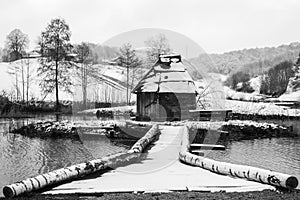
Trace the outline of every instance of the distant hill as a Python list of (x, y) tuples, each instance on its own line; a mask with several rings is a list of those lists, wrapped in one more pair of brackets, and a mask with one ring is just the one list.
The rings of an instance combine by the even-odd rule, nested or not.
[(279, 63), (285, 60), (289, 60), (295, 62), (299, 54), (300, 50), (300, 42), (295, 42), (287, 45), (283, 45), (276, 47), (254, 48), (227, 52), (222, 54), (202, 54), (197, 57), (190, 59), (190, 60), (194, 65), (205, 68), (209, 71), (224, 74), (229, 74), (236, 71), (240, 70), (247, 71), (253, 76), (260, 74)]

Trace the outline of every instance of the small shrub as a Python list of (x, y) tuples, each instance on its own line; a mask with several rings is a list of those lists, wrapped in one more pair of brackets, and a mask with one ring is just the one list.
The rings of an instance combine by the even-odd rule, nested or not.
[(239, 92), (251, 93), (255, 91), (252, 87), (251, 87), (249, 82), (243, 82), (242, 85), (242, 87), (236, 90)]
[(293, 63), (289, 61), (284, 61), (269, 70), (262, 78), (262, 83), (260, 91), (261, 94), (271, 95), (275, 97), (277, 97), (284, 93), (286, 91), (289, 81), (289, 80), (294, 74), (293, 67)]
[(248, 73), (241, 71), (239, 71), (235, 73), (230, 75), (226, 81), (225, 84), (226, 85), (235, 90), (237, 89), (238, 82), (239, 83), (247, 83), (250, 79), (250, 75)]

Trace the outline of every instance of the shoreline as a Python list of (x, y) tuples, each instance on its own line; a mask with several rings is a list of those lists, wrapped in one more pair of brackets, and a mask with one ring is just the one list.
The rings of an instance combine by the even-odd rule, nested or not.
[[(68, 138), (79, 139), (82, 134), (87, 135), (105, 135), (109, 138), (114, 139), (139, 139), (146, 133), (152, 123), (132, 121), (133, 120), (120, 121), (116, 120), (104, 121), (83, 121), (73, 122), (66, 120), (57, 122), (53, 121), (42, 121), (28, 124), (19, 128), (11, 127), (11, 133), (23, 135), (28, 137), (51, 138)], [(201, 130), (204, 134), (207, 130), (226, 131), (221, 134), (221, 138), (229, 138), (233, 140), (250, 139), (288, 137), (296, 137), (300, 135), (295, 132), (293, 126), (281, 125), (273, 123), (269, 123), (244, 120), (230, 120), (225, 122), (203, 121), (175, 122), (155, 122), (158, 124), (173, 126), (180, 126), (187, 124), (189, 128), (197, 130), (202, 136)], [(88, 131), (90, 133), (83, 133)]]
[[(29, 193), (25, 195), (14, 197), (14, 199), (19, 200), (59, 200), (64, 199), (73, 200), (73, 199), (77, 200), (88, 199), (102, 200), (113, 199), (129, 199), (138, 200), (169, 199), (205, 199), (209, 200), (222, 199), (237, 199), (242, 200), (246, 199), (263, 200), (274, 200), (278, 199), (293, 200), (299, 198), (300, 190), (296, 190), (284, 192), (280, 192), (272, 190), (265, 190), (261, 191), (235, 192), (225, 192), (195, 191), (177, 191), (161, 193), (159, 192), (150, 193), (138, 192), (129, 192), (97, 193), (85, 193), (63, 194), (54, 194), (56, 195), (45, 194)], [(0, 199), (6, 199), (2, 197)]]

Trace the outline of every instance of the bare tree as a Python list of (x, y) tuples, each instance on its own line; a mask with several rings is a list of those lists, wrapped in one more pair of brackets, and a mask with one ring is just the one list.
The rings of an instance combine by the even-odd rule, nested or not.
[[(141, 60), (136, 56), (135, 51), (136, 50), (132, 49), (132, 45), (129, 43), (125, 44), (120, 48), (120, 55), (118, 60), (118, 64), (121, 66), (126, 67), (127, 71), (127, 84), (126, 82), (127, 88), (126, 96), (127, 104), (131, 103), (130, 102), (130, 98), (131, 96), (129, 90), (130, 89), (131, 91), (135, 78), (135, 73), (137, 69), (141, 64)], [(131, 85), (130, 82), (129, 78), (130, 68), (132, 72), (131, 81)]]
[[(33, 80), (32, 74), (33, 74), (34, 69), (31, 69), (30, 66), (30, 62), (28, 58), (22, 58), (21, 60), (17, 61), (11, 62), (7, 72), (10, 75), (15, 79), (14, 87), (15, 87), (16, 100), (20, 100), (25, 101), (25, 99), (28, 103), (28, 97), (29, 93), (30, 85)], [(26, 99), (25, 97), (26, 94)]]
[(15, 88), (15, 92), (16, 96), (15, 99), (16, 100), (18, 101), (20, 96), (19, 83), (19, 76), (20, 66), (17, 64), (13, 62), (11, 64), (10, 62), (7, 73), (15, 79), (14, 88)]
[[(22, 79), (23, 91), (23, 101), (25, 100), (24, 95), (25, 97), (25, 92), (26, 94), (26, 101), (28, 105), (29, 97), (30, 86), (33, 80), (34, 80), (32, 75), (34, 71), (34, 69), (30, 68), (30, 59), (27, 54), (27, 57), (22, 59), (21, 62)], [(26, 92), (24, 91), (26, 90)]]
[[(14, 61), (22, 58), (22, 55), (27, 47), (29, 42), (28, 37), (28, 36), (18, 29), (15, 29), (9, 33), (6, 38), (5, 46), (5, 50), (9, 56), (9, 61)], [(17, 100), (19, 100), (20, 93), (19, 86), (19, 75), (21, 69), (22, 80), (23, 84), (23, 101), (24, 99), (24, 72), (23, 67), (20, 67), (17, 63), (13, 63), (9, 69), (8, 73), (14, 76), (15, 76), (16, 99)]]
[(21, 59), (22, 55), (22, 54), (28, 46), (29, 40), (28, 41), (28, 36), (25, 34), (19, 29), (14, 29), (14, 30), (10, 32), (6, 39), (6, 48), (9, 54), (10, 60), (11, 61)]
[(160, 54), (167, 54), (171, 52), (171, 50), (168, 39), (166, 37), (164, 34), (161, 33), (153, 37), (151, 37), (147, 40), (145, 41), (145, 45), (149, 48), (147, 51), (147, 56), (148, 62), (147, 64), (151, 65), (155, 63), (157, 61)]
[(96, 73), (92, 66), (93, 65), (95, 60), (92, 55), (91, 52), (89, 45), (86, 43), (82, 42), (81, 44), (75, 46), (75, 51), (77, 55), (77, 62), (80, 63), (80, 67), (77, 74), (79, 78), (81, 83), (82, 90), (83, 104), (85, 110), (87, 106), (87, 93), (88, 79), (91, 73)]
[(41, 35), (39, 43), (40, 49), (40, 53), (42, 54), (41, 65), (38, 70), (40, 76), (44, 76), (44, 78), (40, 85), (44, 93), (48, 94), (55, 91), (56, 97), (56, 111), (60, 112), (59, 93), (59, 87), (67, 92), (71, 93), (71, 88), (72, 83), (69, 72), (73, 65), (69, 62), (68, 58), (68, 54), (73, 46), (70, 43), (71, 32), (68, 25), (65, 20), (60, 18), (56, 18), (51, 20), (51, 21)]

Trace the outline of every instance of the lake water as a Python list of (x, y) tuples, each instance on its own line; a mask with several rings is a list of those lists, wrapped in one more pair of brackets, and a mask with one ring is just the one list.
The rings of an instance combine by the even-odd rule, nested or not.
[[(288, 174), (295, 176), (300, 180), (300, 137), (295, 138), (282, 138), (260, 139), (251, 140), (235, 141), (228, 143), (226, 151), (209, 151), (205, 156), (216, 160), (238, 164), (242, 164), (271, 170)], [(299, 185), (298, 188), (300, 189)]]
[[(29, 119), (14, 120), (6, 119), (1, 119), (0, 124), (0, 196), (3, 196), (2, 191), (3, 186), (9, 184), (43, 173), (45, 173), (60, 168), (83, 162), (108, 155), (128, 150), (134, 142), (132, 141), (122, 142), (122, 143), (109, 140), (106, 136), (102, 135), (90, 138), (85, 138), (84, 141), (80, 140), (64, 139), (54, 139), (48, 138), (44, 139), (36, 138), (29, 138), (21, 135), (9, 133), (9, 127), (13, 124), (18, 127), (36, 121), (36, 119), (33, 118)], [(55, 119), (55, 116), (42, 116), (38, 119)], [(61, 119), (81, 119), (83, 118), (65, 116)]]
[[(67, 139), (50, 139), (30, 138), (15, 134), (9, 133), (9, 126), (13, 124), (20, 126), (36, 121), (36, 117), (31, 119), (22, 119), (18, 120), (4, 119), (0, 119), (0, 187), (1, 189), (0, 196), (2, 196), (2, 186), (13, 183), (39, 174), (48, 172), (52, 170), (64, 167), (107, 155), (127, 150), (134, 143), (131, 141), (124, 143), (114, 142), (103, 136), (94, 137), (89, 140), (82, 141)], [(300, 138), (273, 138), (271, 139), (263, 139), (239, 141), (230, 142), (227, 146), (227, 151), (212, 151), (206, 156), (219, 160), (239, 164), (246, 164), (289, 174), (294, 175), (300, 180)], [(55, 119), (55, 116), (39, 116), (38, 119)], [(82, 118), (66, 116), (61, 118), (62, 120), (66, 119), (70, 119), (74, 120)]]

